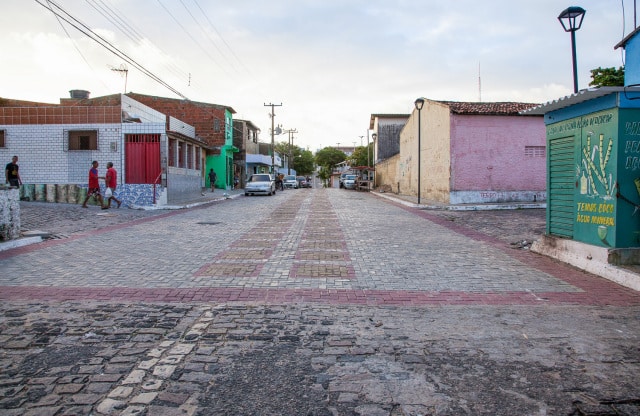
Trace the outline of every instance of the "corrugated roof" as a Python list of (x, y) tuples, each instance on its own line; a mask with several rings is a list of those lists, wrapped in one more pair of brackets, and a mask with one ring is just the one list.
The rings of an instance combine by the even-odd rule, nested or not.
[(521, 111), (523, 115), (543, 115), (552, 111), (554, 111), (607, 95), (619, 92), (640, 92), (640, 88), (636, 87), (601, 87), (595, 88), (585, 89), (573, 94), (553, 100), (546, 103), (530, 109)]
[(517, 115), (526, 110), (540, 105), (536, 103), (504, 102), (466, 102), (444, 101), (435, 101), (449, 106), (451, 112), (456, 114), (479, 115)]

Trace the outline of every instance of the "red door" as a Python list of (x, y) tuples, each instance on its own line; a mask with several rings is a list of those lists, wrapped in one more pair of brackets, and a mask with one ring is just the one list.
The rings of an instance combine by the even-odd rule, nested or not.
[(125, 134), (125, 160), (126, 184), (153, 184), (156, 179), (160, 174), (161, 170), (160, 151), (160, 134)]

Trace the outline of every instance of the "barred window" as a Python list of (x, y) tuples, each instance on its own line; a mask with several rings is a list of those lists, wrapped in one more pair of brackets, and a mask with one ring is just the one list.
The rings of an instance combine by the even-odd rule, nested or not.
[(97, 138), (98, 134), (97, 130), (77, 130), (73, 131), (69, 131), (68, 146), (68, 150), (78, 150), (82, 151), (87, 150), (98, 150), (98, 142)]
[(5, 130), (0, 130), (0, 148), (4, 148), (6, 147), (5, 134)]
[(546, 150), (545, 146), (525, 146), (525, 157), (546, 157)]

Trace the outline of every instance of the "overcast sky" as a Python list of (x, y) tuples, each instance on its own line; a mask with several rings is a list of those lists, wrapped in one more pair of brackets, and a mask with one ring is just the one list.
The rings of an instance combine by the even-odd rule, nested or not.
[[(410, 113), (417, 96), (436, 100), (545, 102), (573, 93), (570, 33), (565, 33), (556, 17), (568, 6), (580, 6), (587, 10), (582, 27), (576, 34), (579, 88), (588, 88), (591, 68), (623, 66), (624, 55), (613, 47), (634, 28), (633, 0), (582, 0), (573, 4), (551, 0), (276, 0), (268, 1), (246, 0), (223, 1), (205, 0), (53, 0), (60, 7), (171, 87), (162, 86), (128, 63), (127, 92), (178, 98), (176, 91), (191, 100), (231, 106), (236, 112), (234, 117), (250, 120), (261, 129), (261, 141), (270, 142), (270, 103), (278, 104), (275, 121), (286, 129), (298, 129), (293, 143), (314, 151), (325, 146), (365, 144), (371, 113)], [(126, 79), (111, 68), (122, 68), (125, 62), (41, 6), (48, 0), (2, 0), (0, 19), (0, 97), (56, 103), (72, 89), (87, 89), (93, 97), (124, 92)], [(286, 140), (286, 136), (276, 136), (276, 141)]]

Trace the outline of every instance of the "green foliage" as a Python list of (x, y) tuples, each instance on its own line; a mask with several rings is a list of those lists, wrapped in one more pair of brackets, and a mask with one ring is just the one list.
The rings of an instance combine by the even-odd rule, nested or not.
[(603, 68), (599, 67), (590, 71), (592, 80), (589, 84), (589, 86), (599, 87), (608, 86), (624, 86), (624, 67), (619, 67), (617, 70), (615, 67), (607, 68)]
[(331, 168), (325, 167), (320, 167), (319, 171), (317, 176), (321, 179), (325, 188), (328, 187), (328, 182), (332, 172)]
[(296, 171), (300, 175), (306, 176), (310, 175), (314, 172), (315, 168), (314, 157), (311, 151), (307, 150), (302, 150), (294, 159), (293, 165)]
[(291, 157), (291, 168), (295, 170), (298, 175), (311, 175), (315, 169), (313, 154), (309, 151), (294, 145), (292, 146), (287, 142), (282, 141), (274, 144), (275, 150), (282, 156)]
[(327, 168), (330, 170), (334, 167), (339, 163), (344, 161), (348, 158), (345, 153), (333, 147), (325, 147), (317, 152), (315, 157), (316, 163), (319, 166)]
[(367, 146), (360, 146), (356, 148), (354, 152), (349, 158), (350, 162), (349, 162), (351, 166), (370, 166), (374, 163), (372, 162), (373, 154), (373, 143), (370, 142), (368, 152), (369, 150), (369, 155), (367, 155)]

